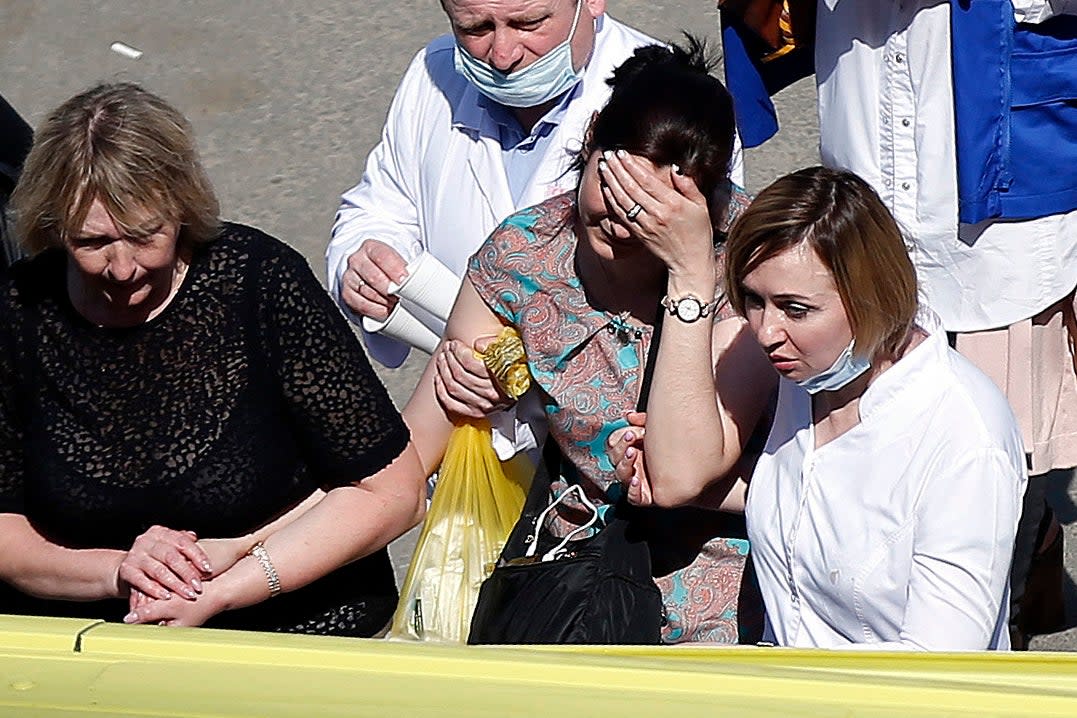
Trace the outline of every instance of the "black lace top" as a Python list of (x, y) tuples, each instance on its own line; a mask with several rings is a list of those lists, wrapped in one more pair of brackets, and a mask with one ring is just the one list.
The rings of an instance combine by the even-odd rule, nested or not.
[[(65, 286), (66, 252), (53, 249), (14, 267), (0, 282), (0, 512), (23, 513), (49, 538), (69, 546), (128, 549), (136, 536), (153, 524), (197, 532), (200, 537), (229, 537), (248, 533), (307, 497), (317, 487), (341, 486), (378, 472), (401, 453), (410, 436), (347, 324), (300, 255), (277, 240), (249, 227), (226, 223), (218, 240), (197, 248), (184, 282), (170, 304), (154, 320), (130, 329), (99, 328), (86, 321), (71, 306)], [(291, 594), (221, 616), (211, 625), (355, 635), (372, 634), (389, 619), (397, 593), (386, 551), (382, 550)], [(9, 589), (0, 596), (0, 611), (119, 618), (126, 612), (122, 601), (83, 604), (37, 601)]]

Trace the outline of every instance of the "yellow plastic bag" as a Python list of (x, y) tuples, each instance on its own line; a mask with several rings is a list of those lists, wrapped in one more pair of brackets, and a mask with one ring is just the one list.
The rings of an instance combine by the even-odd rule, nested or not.
[(487, 577), (521, 512), (534, 469), (529, 459), (521, 453), (506, 463), (498, 459), (492, 446), (490, 425), (486, 420), (458, 425), (451, 434), (439, 473), (438, 483), (405, 580), (390, 632), (392, 638), (466, 643), (472, 615), (482, 581)]

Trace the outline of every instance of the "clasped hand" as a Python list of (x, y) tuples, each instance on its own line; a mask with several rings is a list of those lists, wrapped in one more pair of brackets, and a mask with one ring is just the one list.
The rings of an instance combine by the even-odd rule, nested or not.
[[(124, 619), (128, 622), (149, 622), (150, 613), (144, 610), (153, 603), (168, 603), (176, 605), (172, 612), (183, 611), (189, 612), (195, 608), (187, 604), (200, 603), (196, 613), (205, 610), (206, 602), (200, 600), (211, 580), (230, 568), (245, 554), (245, 548), (239, 539), (219, 539), (199, 540), (194, 532), (173, 530), (162, 526), (153, 526), (138, 537), (118, 566), (116, 578), (118, 590), (128, 592), (130, 614)], [(155, 617), (154, 622), (165, 621)]]
[(434, 354), (436, 371), (434, 382), (437, 398), (447, 412), (464, 417), (477, 419), (509, 406), (514, 402), (499, 387), (484, 363), (476, 354), (483, 352), (497, 337), (488, 336), (477, 339), (472, 347), (459, 340), (444, 340)]
[(644, 439), (646, 432), (646, 412), (630, 412), (625, 415), (630, 426), (612, 432), (607, 441), (608, 456), (613, 464), (616, 478), (627, 487), (628, 492), (627, 497), (630, 504), (641, 506), (649, 506), (653, 504), (652, 494), (644, 459)]

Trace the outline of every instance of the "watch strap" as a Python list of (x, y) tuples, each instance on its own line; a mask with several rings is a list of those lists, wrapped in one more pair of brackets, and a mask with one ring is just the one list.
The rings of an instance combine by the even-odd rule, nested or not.
[(677, 308), (680, 302), (689, 299), (696, 301), (700, 306), (700, 318), (704, 318), (715, 312), (722, 301), (721, 297), (716, 298), (709, 302), (705, 302), (694, 295), (690, 294), (674, 299), (667, 294), (660, 301), (661, 306), (665, 307), (668, 312), (671, 316), (677, 316)]

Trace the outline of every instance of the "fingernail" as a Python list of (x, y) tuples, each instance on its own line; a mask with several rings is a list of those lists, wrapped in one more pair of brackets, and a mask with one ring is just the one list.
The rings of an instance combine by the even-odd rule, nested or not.
[(191, 580), (191, 585), (195, 592), (202, 593), (202, 584), (199, 579), (195, 578)]
[(185, 588), (183, 591), (184, 596), (188, 599), (193, 600), (197, 598), (197, 594), (189, 588)]
[(207, 561), (203, 561), (205, 562), (202, 562), (201, 566), (204, 572), (208, 573), (212, 573), (212, 568), (209, 562)]
[(634, 476), (633, 476), (630, 481), (630, 486), (634, 487), (639, 485), (640, 481), (638, 477)]
[(137, 612), (132, 611), (126, 615), (122, 619), (124, 623), (129, 624), (137, 622), (138, 618)]
[(606, 159), (600, 159), (598, 162), (598, 167), (599, 171), (607, 171), (608, 167)]
[(684, 174), (682, 169), (681, 168), (678, 164), (672, 164), (671, 166), (674, 172), (679, 175), (683, 175)]
[(617, 149), (616, 154), (619, 158), (623, 158), (627, 156), (627, 152), (626, 151), (622, 149)]
[(624, 441), (626, 442), (630, 442), (634, 440), (635, 438), (634, 434), (631, 432), (626, 432), (624, 435)]
[(636, 449), (634, 447), (630, 447), (625, 451), (625, 456), (628, 458), (632, 458), (634, 457), (636, 453)]
[(396, 278), (396, 284), (401, 284), (407, 279), (408, 275), (406, 272), (401, 274)]
[(602, 152), (602, 157), (606, 160), (608, 160), (612, 158), (613, 154), (610, 150), (606, 150)]

